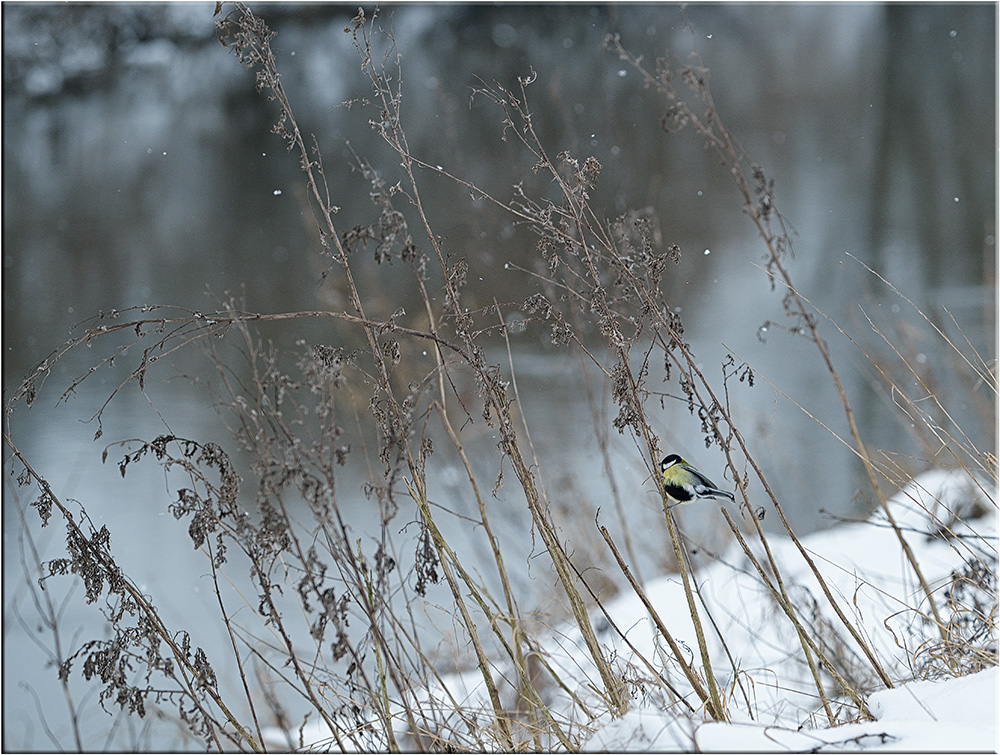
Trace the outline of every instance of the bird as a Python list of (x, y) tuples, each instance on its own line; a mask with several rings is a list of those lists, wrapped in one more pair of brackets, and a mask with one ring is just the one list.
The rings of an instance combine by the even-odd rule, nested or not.
[(670, 454), (663, 459), (660, 466), (664, 489), (668, 496), (675, 501), (668, 509), (680, 504), (689, 503), (699, 500), (725, 498), (735, 501), (734, 494), (720, 489), (702, 473), (677, 454)]

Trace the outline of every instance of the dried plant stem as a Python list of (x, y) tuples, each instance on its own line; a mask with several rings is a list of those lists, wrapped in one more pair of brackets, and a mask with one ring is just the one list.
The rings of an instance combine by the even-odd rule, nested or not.
[[(59, 614), (48, 591), (43, 588), (37, 579), (29, 579), (28, 584), (32, 594), (32, 598), (38, 608), (44, 627), (51, 633), (53, 645), (49, 662), (62, 667), (66, 659), (63, 649), (62, 633), (60, 629)], [(32, 534), (25, 516), (26, 511), (15, 489), (10, 494), (16, 506), (20, 526), (19, 539), (21, 560), (25, 573), (29, 574), (37, 569), (38, 579), (44, 576), (44, 563), (38, 551), (35, 539)], [(74, 742), (77, 752), (84, 752), (81, 730), (81, 716), (67, 677), (60, 675), (60, 683), (69, 713)], [(26, 626), (14, 601), (11, 610), (26, 633), (33, 631)], [(30, 551), (32, 568), (28, 567), (24, 550), (25, 540)]]
[(215, 558), (211, 550), (211, 541), (206, 541), (214, 592), (218, 603), (219, 609), (233, 652), (233, 656), (236, 663), (241, 683), (257, 736), (257, 741), (263, 743), (264, 741), (253, 696), (250, 690), (243, 661), (240, 654), (230, 615), (226, 608), (223, 600), (218, 578), (219, 576)]
[[(662, 620), (642, 588), (633, 576), (629, 567), (622, 557), (606, 528), (601, 525), (600, 532), (612, 553), (620, 569), (646, 609), (660, 634), (668, 644), (685, 677), (713, 720), (720, 721), (726, 720), (724, 710), (717, 708), (720, 704), (717, 691), (714, 697), (706, 690), (697, 673), (685, 660), (683, 652)], [(711, 666), (706, 666), (706, 673), (711, 672)]]
[[(649, 458), (656, 458), (656, 446), (644, 416), (638, 383), (632, 373), (625, 339), (618, 329), (615, 316), (607, 307), (602, 277), (594, 258), (597, 253), (584, 241), (597, 233), (601, 247), (608, 250), (617, 263), (613, 242), (603, 233), (590, 208), (567, 182), (550, 158), (536, 133), (529, 113), (526, 109), (526, 81), (521, 80), (521, 97), (517, 99), (501, 87), (502, 96), (496, 98), (516, 113), (523, 127), (514, 130), (520, 140), (538, 159), (537, 165), (545, 168), (559, 187), (566, 205), (565, 213), (567, 222), (575, 229), (575, 234), (567, 236), (567, 241), (578, 250), (592, 290), (592, 306), (607, 324), (608, 336), (619, 368), (628, 381), (630, 409), (637, 415), (635, 424), (643, 434)], [(718, 692), (700, 618), (682, 555), (678, 533), (667, 515), (668, 527), (704, 666), (714, 716), (725, 716)], [(661, 496), (666, 507), (665, 493), (661, 490)]]
[(813, 652), (842, 689), (858, 707), (859, 711), (867, 718), (874, 719), (862, 697), (844, 678), (800, 622), (795, 609), (785, 590), (771, 552), (763, 539), (770, 566), (778, 582), (778, 587), (774, 586), (760, 562), (753, 553), (739, 529), (726, 510), (721, 510), (744, 553), (757, 571), (763, 583), (791, 622), (801, 643), (805, 646), (805, 654), (811, 674), (829, 719), (833, 723), (835, 719), (829, 706), (818, 671), (812, 659)]
[[(207, 722), (215, 721), (200, 699), (193, 680), (202, 678), (201, 672), (192, 665), (188, 656), (175, 642), (174, 633), (170, 632), (162, 622), (157, 611), (148, 601), (146, 597), (128, 578), (123, 575), (104, 550), (93, 545), (90, 538), (76, 522), (72, 513), (55, 494), (46, 480), (39, 475), (5, 433), (4, 438), (13, 455), (43, 492), (44, 496), (59, 510), (68, 529), (74, 532), (78, 541), (88, 549), (90, 557), (104, 569), (107, 575), (118, 575), (117, 587), (134, 602), (158, 637), (170, 650), (175, 663), (180, 672), (185, 694), (196, 707)], [(237, 717), (232, 714), (222, 698), (218, 689), (206, 683), (199, 683), (198, 689), (203, 690), (224, 716), (227, 723), (233, 727), (238, 738), (235, 743), (242, 749), (244, 745), (255, 752), (262, 752), (262, 744), (241, 725)], [(221, 750), (223, 745), (219, 739), (220, 730), (213, 725), (210, 735), (216, 747)]]
[(532, 515), (555, 567), (557, 575), (570, 602), (570, 606), (587, 648), (602, 680), (610, 709), (617, 715), (624, 714), (627, 705), (623, 682), (612, 670), (599, 645), (584, 602), (574, 582), (573, 572), (566, 554), (556, 536), (554, 528), (546, 514), (533, 483), (533, 477), (515, 445), (510, 456), (516, 473), (526, 494)]
[[(834, 597), (824, 577), (803, 544), (795, 534), (785, 516), (783, 508), (771, 489), (762, 471), (751, 456), (741, 434), (731, 422), (707, 381), (693, 363), (690, 368), (697, 373), (701, 384), (709, 394), (712, 406), (719, 407), (720, 414), (727, 417), (727, 422), (732, 435), (763, 486), (777, 513), (784, 529), (814, 576), (826, 599), (842, 623), (854, 639), (883, 683), (890, 688), (894, 686), (875, 654), (853, 624), (844, 613), (838, 602)], [(756, 523), (758, 536), (765, 542), (764, 530)], [(777, 564), (772, 562), (772, 568), (778, 573)]]
[(547, 516), (533, 475), (523, 457), (509, 412), (510, 400), (496, 379), (486, 371), (474, 345), (459, 304), (459, 293), (437, 237), (432, 230), (424, 208), (414, 171), (414, 164), (399, 117), (400, 91), (402, 79), (397, 65), (396, 88), (390, 87), (388, 78), (373, 64), (367, 35), (361, 22), (354, 29), (364, 34), (357, 44), (363, 60), (363, 68), (367, 71), (382, 109), (383, 117), (379, 130), (385, 140), (400, 156), (406, 175), (411, 202), (422, 222), (428, 241), (433, 249), (444, 280), (445, 300), (459, 335), (467, 343), (469, 362), (486, 388), (483, 397), (500, 427), (503, 451), (511, 462), (528, 504), (533, 519), (543, 539), (586, 645), (601, 677), (610, 706), (619, 715), (626, 709), (621, 680), (616, 677), (600, 649), (565, 553)]
[[(888, 509), (887, 502), (874, 475), (874, 467), (861, 439), (851, 407), (827, 346), (818, 333), (816, 322), (792, 285), (790, 276), (782, 262), (783, 255), (791, 250), (791, 242), (784, 228), (784, 219), (773, 206), (772, 188), (767, 185), (759, 168), (754, 168), (759, 185), (760, 203), (756, 204), (742, 165), (749, 159), (721, 122), (700, 68), (685, 69), (682, 76), (692, 87), (705, 106), (705, 120), (701, 119), (676, 92), (665, 64), (662, 74), (654, 77), (643, 66), (640, 60), (626, 51), (616, 37), (610, 37), (608, 43), (622, 59), (631, 65), (690, 123), (728, 168), (744, 201), (744, 205), (768, 251), (768, 267), (773, 277), (782, 281), (788, 293), (784, 301), (786, 310), (804, 322), (831, 378), (848, 420), (857, 453), (864, 463), (870, 482), (906, 553), (937, 616), (930, 590), (913, 555)], [(892, 687), (892, 683), (871, 650), (836, 602), (818, 569), (792, 530), (777, 499), (770, 491), (759, 469), (740, 439), (741, 449), (764, 485), (784, 527), (818, 581), (827, 600), (868, 658), (876, 672), (887, 686)], [(724, 413), (724, 408), (692, 360), (688, 359), (687, 366), (698, 375), (700, 384), (710, 393), (710, 405)], [(779, 224), (780, 234), (771, 230), (772, 217)], [(727, 418), (727, 424), (737, 437), (741, 437)]]
[[(874, 464), (859, 431), (851, 404), (844, 389), (828, 348), (819, 334), (815, 319), (807, 310), (803, 299), (792, 285), (789, 275), (772, 248), (773, 267), (779, 271), (779, 275), (795, 303), (795, 309), (802, 317), (810, 333), (810, 339), (815, 344), (830, 375), (847, 420), (855, 451), (863, 466), (871, 488), (903, 551), (923, 591), (940, 633), (944, 638), (947, 627), (940, 616), (935, 597), (911, 548), (898, 524), (878, 481)], [(770, 245), (770, 237), (766, 233), (757, 214), (753, 211), (752, 216), (766, 242)]]
[[(500, 633), (498, 623), (501, 616), (491, 617), (491, 624), (504, 646), (514, 665), (520, 684), (520, 698), (529, 704), (529, 714), (533, 721), (537, 715), (545, 718), (565, 746), (569, 741), (559, 725), (552, 717), (538, 694), (535, 682), (530, 676), (523, 647), (522, 623), (497, 538), (493, 533), (485, 505), (469, 461), (461, 442), (443, 406), (437, 403), (436, 408), (446, 431), (460, 457), (479, 509), (480, 519), (491, 550), (503, 591), (506, 608), (506, 621), (510, 624), (511, 636), (509, 643)], [(543, 746), (534, 728), (535, 747), (540, 750)], [(487, 610), (484, 603), (482, 609)]]
[[(417, 481), (406, 480), (405, 484), (410, 495), (417, 504), (424, 522), (431, 534), (438, 553), (438, 559), (475, 652), (478, 666), (490, 699), (496, 719), (500, 726), (502, 746), (509, 751), (514, 749), (510, 720), (501, 703), (499, 693), (493, 680), (490, 664), (478, 635), (478, 631), (465, 603), (462, 591), (453, 573), (451, 563), (457, 564), (458, 560), (454, 553), (448, 546), (442, 534), (434, 522), (427, 499)], [(467, 575), (463, 574), (463, 581), (471, 586)]]

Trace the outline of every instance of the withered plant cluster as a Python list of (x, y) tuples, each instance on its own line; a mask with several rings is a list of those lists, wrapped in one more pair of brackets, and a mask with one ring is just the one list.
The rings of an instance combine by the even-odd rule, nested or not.
[[(595, 524), (610, 565), (645, 604), (664, 653), (623, 664), (606, 649), (605, 632), (629, 643), (553, 518), (544, 481), (546, 460), (531, 443), (530, 424), (518, 411), (516, 369), (489, 359), (487, 345), (512, 349), (506, 335), (516, 328), (543, 327), (560, 349), (575, 351), (605, 379), (615, 409), (610, 426), (634, 440), (636, 458), (654, 479), (663, 453), (651, 413), (668, 385), (685, 403), (707, 442), (723, 451), (739, 493), (740, 521), (721, 511), (780, 621), (792, 628), (822, 716), (831, 723), (867, 717), (866, 693), (899, 683), (852, 619), (849, 599), (828, 588), (822, 569), (796, 537), (729, 404), (729, 380), (754, 383), (752, 368), (729, 357), (716, 380), (704, 372), (684, 337), (684, 323), (662, 293), (661, 278), (681, 256), (646, 210), (609, 218), (591, 201), (602, 167), (595, 157), (552, 152), (536, 133), (529, 101), (535, 72), (513, 83), (483, 83), (474, 94), (496, 107), (499, 137), (527, 152), (550, 189), (533, 193), (521, 183), (506, 197), (496, 196), (411, 153), (400, 109), (405, 90), (401, 55), (376, 16), (359, 12), (348, 29), (371, 91), (358, 105), (400, 163), (403, 179), (393, 185), (361, 155), (352, 166), (367, 183), (378, 220), (353, 226), (343, 217), (317, 141), (300, 130), (276, 65), (270, 28), (244, 4), (217, 11), (219, 39), (256, 77), (257, 89), (279, 109), (274, 130), (299, 162), (320, 241), (347, 302), (343, 311), (253, 312), (233, 298), (209, 314), (153, 305), (101, 315), (39, 364), (8, 402), (7, 414), (34, 400), (56, 363), (81, 345), (108, 346), (106, 355), (67, 388), (67, 395), (106, 362), (134, 360), (126, 385), (158, 379), (158, 363), (200, 344), (215, 367), (222, 414), (248, 470), (239, 473), (234, 448), (171, 435), (110, 444), (104, 452), (125, 476), (137, 465), (159, 464), (171, 473), (173, 514), (207, 562), (219, 605), (216, 621), (230, 645), (230, 679), (184, 629), (166, 625), (154, 601), (115, 562), (108, 525), (97, 526), (80, 506), (63, 498), (5, 431), (10, 476), (29, 490), (42, 525), (66, 527), (66, 556), (43, 564), (43, 580), (70, 573), (83, 582), (85, 601), (103, 605), (109, 635), (58, 652), (58, 674), (65, 685), (75, 672), (99, 684), (101, 705), (142, 717), (152, 708), (169, 712), (209, 749), (261, 751), (271, 746), (265, 727), (278, 726), (299, 747), (304, 718), (286, 711), (303, 704), (330, 732), (322, 745), (334, 749), (390, 750), (579, 749), (597, 716), (621, 716), (639, 697), (685, 716), (727, 721), (741, 683), (727, 689), (719, 678), (741, 679), (738, 668), (715, 670), (705, 634), (715, 630), (673, 513), (663, 516), (697, 642), (692, 648), (677, 640), (636, 577), (630, 535)], [(852, 448), (920, 590), (914, 608), (932, 633), (914, 663), (960, 672), (996, 662), (996, 552), (970, 547), (950, 586), (928, 584), (886, 497), (904, 483), (885, 459), (867, 448), (821, 328), (830, 326), (792, 282), (788, 263), (794, 249), (769, 180), (720, 121), (699, 59), (680, 67), (663, 58), (650, 67), (610, 36), (606, 49), (638, 73), (661, 104), (663, 132), (693, 131), (731, 174), (741, 208), (760, 236), (766, 269), (795, 333), (812, 344), (843, 407)], [(428, 174), (454, 182), (536, 235), (537, 266), (519, 271), (535, 288), (523, 301), (471, 307), (465, 290), (471, 274), (488, 279), (496, 270), (471, 268), (470, 255), (444, 245), (420, 190)], [(499, 542), (495, 493), (502, 487), (530, 513), (530, 533), (554, 575), (565, 616), (538, 617), (524, 604)], [(997, 468), (991, 451), (978, 448), (952, 424), (938, 398), (900, 391), (897, 401), (987, 496)], [(464, 472), (463, 486), (492, 574), (469, 568), (448, 538), (453, 515), (430, 497), (442, 442)], [(361, 256), (404, 265), (424, 311), (387, 310), (383, 298), (369, 299), (355, 279)], [(482, 693), (463, 698), (423, 628), (421, 603), (432, 589), (462, 638), (465, 685)], [(819, 586), (807, 599), (787, 585), (759, 520), (772, 510)], [(557, 620), (568, 620), (589, 663), (585, 686), (552, 660), (540, 628)], [(318, 342), (297, 341), (293, 366), (265, 335), (270, 322), (323, 321), (330, 335)], [(344, 487), (344, 470), (366, 469), (364, 492), (381, 535), (360, 538), (340, 502), (361, 492)], [(484, 480), (468, 439), (484, 425), (495, 435), (499, 474)], [(979, 354), (951, 346), (995, 400), (996, 374)], [(252, 587), (237, 606), (226, 588), (238, 569)], [(820, 603), (844, 641), (837, 646), (813, 616)], [(360, 416), (372, 445), (360, 450), (346, 427)], [(411, 537), (404, 551), (397, 536), (406, 522)]]

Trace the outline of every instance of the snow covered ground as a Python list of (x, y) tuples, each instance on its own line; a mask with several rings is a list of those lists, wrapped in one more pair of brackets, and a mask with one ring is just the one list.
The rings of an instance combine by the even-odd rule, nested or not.
[(867, 750), (914, 753), (925, 752), (997, 752), (997, 668), (992, 668), (960, 678), (915, 682), (871, 694), (868, 703), (877, 721), (801, 730), (752, 722), (726, 723), (697, 723), (642, 711), (633, 711), (598, 731), (584, 746), (585, 751), (625, 751), (776, 752), (833, 752)]
[[(896, 751), (996, 751), (997, 741), (997, 668), (961, 678), (947, 678), (939, 634), (926, 618), (927, 602), (895, 534), (879, 513), (868, 522), (841, 526), (809, 536), (802, 541), (837, 600), (894, 683), (926, 675), (937, 679), (899, 684), (888, 690), (874, 676), (825, 600), (808, 566), (791, 541), (772, 536), (770, 546), (790, 594), (813, 612), (810, 629), (854, 671), (850, 679), (869, 695), (866, 702), (877, 721), (830, 726), (822, 714), (794, 632), (762, 590), (760, 580), (737, 547), (698, 576), (704, 595), (743, 677), (747, 696), (729, 686), (731, 723), (706, 723), (703, 718), (638, 706), (621, 718), (599, 728), (583, 747), (589, 750), (795, 751), (881, 749)], [(920, 476), (890, 502), (890, 508), (938, 602), (944, 620), (959, 622), (971, 616), (974, 604), (987, 607), (978, 644), (996, 650), (996, 601), (997, 531), (996, 491), (974, 485), (964, 473), (933, 471)], [(645, 586), (648, 594), (667, 627), (690, 648), (696, 647), (679, 580), (670, 575)], [(609, 608), (619, 627), (643, 626), (645, 612), (632, 597), (622, 597)], [(994, 575), (990, 594), (970, 592), (966, 562), (980, 563)], [(731, 664), (716, 637), (709, 637), (716, 674), (724, 682)], [(824, 675), (828, 696), (838, 697), (834, 684)], [(945, 606), (944, 591), (949, 590), (954, 603)], [(643, 638), (629, 635), (638, 648)]]
[[(593, 622), (606, 656), (628, 682), (629, 704), (626, 714), (613, 718), (599, 697), (600, 681), (576, 625), (560, 627), (539, 641), (541, 655), (566, 686), (541, 691), (554, 719), (568, 723), (582, 749), (590, 751), (778, 751), (799, 752), (875, 750), (902, 752), (992, 752), (997, 750), (997, 668), (988, 666), (996, 657), (997, 496), (994, 485), (958, 472), (931, 471), (920, 476), (890, 501), (890, 509), (933, 593), (952, 644), (947, 646), (929, 616), (929, 603), (894, 531), (879, 512), (867, 522), (843, 525), (801, 539), (834, 598), (869, 650), (865, 652), (833, 612), (808, 564), (790, 539), (770, 535), (769, 548), (806, 629), (863, 699), (875, 720), (864, 718), (827, 672), (820, 672), (829, 707), (822, 706), (795, 630), (768, 593), (743, 551), (736, 545), (696, 575), (704, 605), (698, 609), (715, 620), (706, 624), (707, 642), (729, 723), (711, 722), (639, 599), (628, 590), (605, 604), (609, 617), (629, 642), (623, 641), (604, 617), (596, 613)], [(480, 675), (472, 672), (444, 678), (448, 691), (430, 688), (420, 708), (432, 714), (438, 733), (470, 745), (466, 727), (445, 724), (454, 699), (466, 710), (491, 715)], [(661, 620), (686, 653), (688, 662), (701, 671), (700, 657), (682, 586), (676, 575), (667, 575), (642, 586)], [(303, 742), (328, 743), (329, 731), (302, 731)], [(954, 661), (957, 647), (982, 649), (983, 654)], [(888, 689), (872, 665), (870, 653), (894, 686)], [(666, 683), (686, 696), (687, 706), (665, 691)], [(764, 549), (755, 536), (745, 536), (760, 559)], [(515, 676), (500, 665), (498, 679)], [(983, 670), (963, 676), (978, 661)]]

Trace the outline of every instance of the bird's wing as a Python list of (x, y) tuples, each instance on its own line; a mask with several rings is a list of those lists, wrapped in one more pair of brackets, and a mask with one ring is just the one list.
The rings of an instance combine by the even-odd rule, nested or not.
[(702, 486), (708, 488), (717, 489), (717, 486), (699, 471), (689, 466), (685, 467), (698, 482)]

